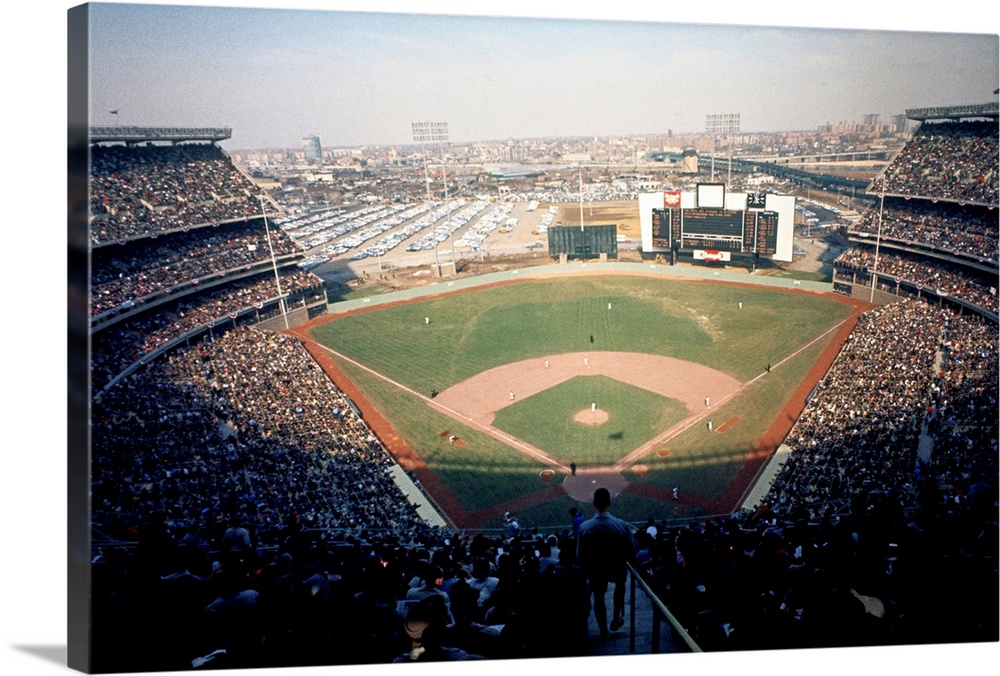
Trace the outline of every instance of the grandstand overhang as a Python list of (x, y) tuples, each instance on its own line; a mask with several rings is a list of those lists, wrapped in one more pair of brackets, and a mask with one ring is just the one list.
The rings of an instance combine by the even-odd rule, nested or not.
[(996, 120), (1000, 111), (1000, 105), (996, 101), (991, 103), (967, 105), (909, 109), (906, 110), (906, 117), (911, 120), (922, 121), (938, 119), (943, 120), (957, 120), (971, 118), (990, 118)]
[(133, 145), (145, 143), (169, 143), (174, 144), (186, 142), (207, 142), (216, 143), (231, 137), (232, 129), (228, 127), (188, 128), (174, 128), (123, 126), (109, 126), (105, 127), (89, 127), (89, 140), (90, 144), (101, 143), (123, 143), (127, 145)]

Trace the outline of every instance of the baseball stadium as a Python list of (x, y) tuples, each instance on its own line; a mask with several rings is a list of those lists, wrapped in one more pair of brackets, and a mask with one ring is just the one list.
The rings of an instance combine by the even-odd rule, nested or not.
[[(322, 248), (384, 224), (370, 239), (418, 224), (397, 240), (414, 245), (436, 225), (460, 223), (437, 241), (456, 240), (488, 218), (510, 219), (504, 200), (463, 197), (360, 206), (315, 223), (292, 215), (219, 146), (231, 129), (91, 127), (78, 160), (86, 166), (86, 234), (70, 241), (70, 266), (86, 276), (86, 298), (71, 306), (70, 333), (87, 352), (86, 375), (71, 382), (70, 404), (86, 409), (86, 486), (70, 483), (71, 533), (89, 555), (71, 563), (70, 578), (86, 582), (69, 602), (87, 613), (86, 642), (70, 646), (70, 665), (94, 673), (376, 664), (398, 662), (916, 645), (997, 641), (997, 250), (997, 105), (907, 110), (918, 129), (864, 190), (869, 207), (826, 232), (841, 245), (829, 277), (788, 274), (780, 252), (792, 252), (792, 222), (783, 195), (722, 188), (703, 197), (678, 185), (589, 208), (568, 199), (535, 200), (572, 226), (550, 228), (545, 246), (520, 256), (486, 256), (481, 245), (450, 257), (405, 267), (379, 252), (359, 274), (348, 262), (362, 244), (312, 260)], [(625, 613), (606, 628), (596, 623), (574, 515), (594, 516), (598, 488), (610, 493), (612, 514), (632, 529)], [(824, 176), (799, 176), (819, 190)]]
[[(392, 302), (317, 318), (295, 329), (311, 353), (346, 390), (382, 438), (407, 470), (414, 473), (451, 528), (500, 528), (502, 514), (515, 513), (526, 524), (559, 525), (572, 504), (588, 501), (595, 483), (615, 488), (617, 512), (639, 522), (654, 514), (705, 516), (736, 511), (766, 459), (772, 456), (805, 402), (805, 396), (826, 369), (864, 306), (822, 293), (649, 274), (623, 263), (617, 271), (593, 272), (539, 268), (500, 280), (491, 275), (462, 290)], [(684, 486), (684, 500), (673, 499), (673, 487)]]

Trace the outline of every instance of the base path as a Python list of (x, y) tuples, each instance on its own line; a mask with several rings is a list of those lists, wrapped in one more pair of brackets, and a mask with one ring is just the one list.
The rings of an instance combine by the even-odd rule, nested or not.
[[(860, 300), (837, 298), (854, 306), (853, 314), (832, 331), (835, 335), (784, 409), (723, 493), (715, 499), (682, 493), (679, 499), (665, 488), (625, 480), (622, 471), (692, 424), (700, 421), (712, 410), (736, 397), (749, 383), (742, 383), (716, 370), (690, 362), (648, 354), (595, 351), (553, 355), (520, 361), (491, 369), (448, 388), (433, 399), (417, 394), (426, 404), (530, 454), (557, 472), (546, 476), (544, 489), (476, 512), (467, 511), (377, 409), (334, 363), (330, 349), (316, 344), (307, 333), (311, 327), (331, 319), (327, 315), (286, 331), (299, 338), (331, 378), (358, 406), (371, 427), (404, 469), (411, 473), (453, 528), (476, 528), (508, 511), (517, 512), (567, 494), (580, 502), (589, 502), (595, 485), (604, 485), (615, 495), (625, 492), (676, 505), (678, 515), (685, 505), (711, 513), (724, 513), (736, 509), (753, 485), (764, 464), (782, 441), (805, 406), (809, 392), (827, 371), (862, 313), (872, 306)], [(558, 460), (517, 440), (511, 439), (491, 426), (495, 413), (506, 406), (577, 376), (602, 375), (683, 402), (690, 416), (611, 466), (580, 468), (575, 476)]]
[(692, 415), (705, 410), (706, 396), (714, 406), (728, 400), (742, 389), (741, 382), (714, 369), (679, 359), (641, 353), (593, 351), (562, 354), (519, 361), (490, 369), (454, 385), (439, 393), (433, 403), (469, 421), (491, 426), (496, 411), (575, 377), (600, 375), (671, 398), (681, 401)]

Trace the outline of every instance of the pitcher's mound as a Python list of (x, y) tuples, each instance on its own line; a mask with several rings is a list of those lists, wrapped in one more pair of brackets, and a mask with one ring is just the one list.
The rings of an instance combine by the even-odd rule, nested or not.
[(600, 425), (606, 423), (609, 418), (609, 413), (600, 409), (592, 410), (589, 408), (579, 411), (573, 418), (576, 423), (587, 425)]

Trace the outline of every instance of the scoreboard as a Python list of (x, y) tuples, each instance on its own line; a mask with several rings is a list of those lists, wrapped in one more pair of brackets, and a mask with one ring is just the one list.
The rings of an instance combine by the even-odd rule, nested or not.
[(755, 254), (772, 256), (777, 252), (778, 218), (777, 212), (761, 211), (734, 211), (718, 209), (691, 208), (653, 209), (652, 242), (655, 247), (666, 249), (707, 249), (742, 254)]
[[(653, 252), (692, 253), (697, 260), (730, 260), (732, 256), (765, 257), (781, 261), (792, 261), (795, 196), (766, 193), (722, 193), (718, 189), (710, 192), (699, 186), (698, 192), (667, 191), (639, 194), (640, 224), (643, 250)], [(708, 184), (715, 189), (721, 186)]]

